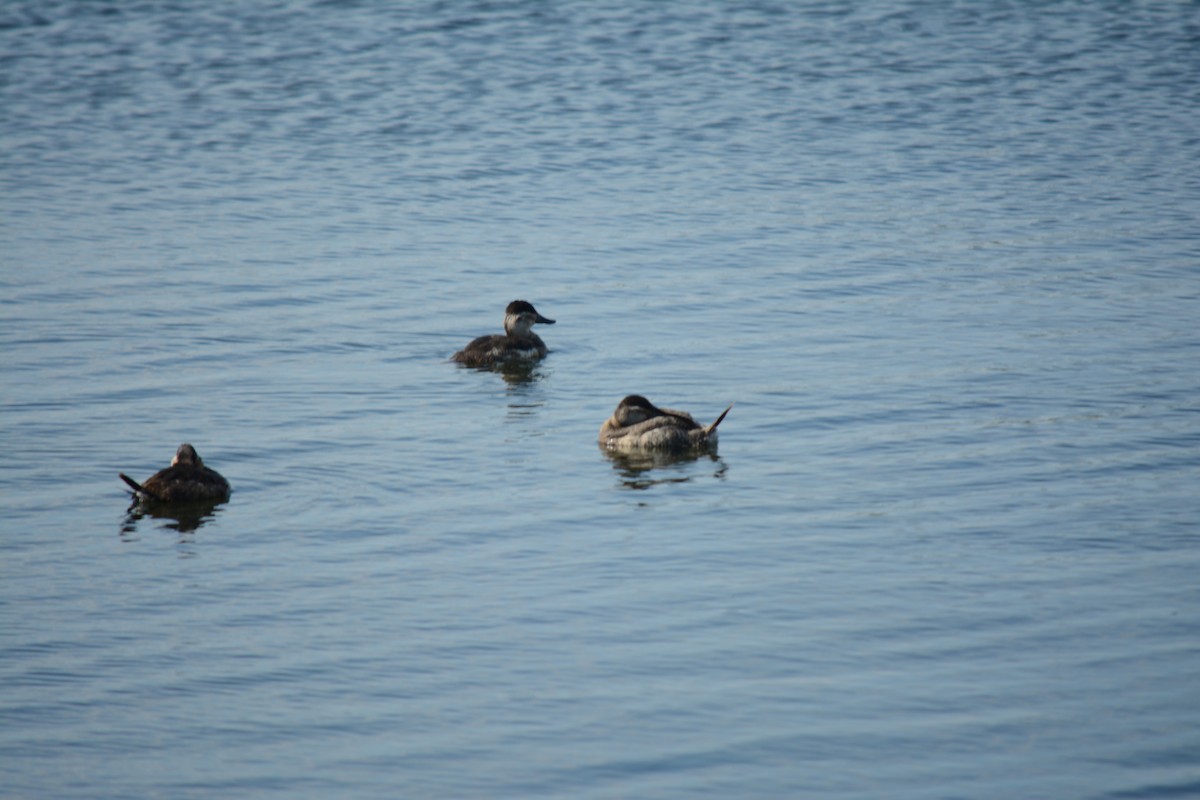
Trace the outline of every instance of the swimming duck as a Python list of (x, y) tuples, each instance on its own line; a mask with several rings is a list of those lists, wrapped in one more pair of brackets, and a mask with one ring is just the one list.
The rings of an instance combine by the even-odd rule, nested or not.
[(623, 450), (656, 449), (675, 452), (715, 445), (717, 440), (716, 429), (731, 408), (732, 404), (710, 425), (702, 426), (687, 413), (675, 410), (656, 407), (642, 395), (629, 395), (620, 402), (611, 417), (603, 423), (599, 433), (599, 443), (610, 449)]
[(205, 466), (192, 445), (185, 443), (180, 445), (170, 465), (140, 484), (123, 473), (119, 474), (121, 479), (130, 486), (136, 499), (142, 502), (168, 504), (178, 503), (221, 502), (229, 498), (231, 488), (225, 478), (215, 471)]
[(530, 330), (534, 324), (554, 324), (555, 320), (544, 317), (528, 301), (516, 300), (506, 306), (504, 324), (505, 335), (494, 334), (477, 337), (463, 349), (452, 356), (451, 360), (471, 367), (496, 365), (516, 359), (533, 360), (545, 356), (548, 351), (544, 342)]

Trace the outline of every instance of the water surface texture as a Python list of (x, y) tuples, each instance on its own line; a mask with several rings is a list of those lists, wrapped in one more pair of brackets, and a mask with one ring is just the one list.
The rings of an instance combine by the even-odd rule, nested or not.
[[(1174, 798), (1200, 795), (1200, 14), (1195, 3), (670, 2), (106, 2), (10, 0), (0, 17), (0, 795), (31, 800), (130, 798)], [(636, 392), (709, 422), (732, 401), (716, 454), (657, 463), (611, 458), (596, 446), (597, 429), (623, 395)], [(144, 480), (187, 441), (235, 486), (230, 503), (193, 516), (129, 515), (120, 470)], [(553, 352), (524, 375), (470, 370), (447, 360), (474, 336), (499, 331), (504, 305), (520, 297), (559, 322), (540, 331)]]

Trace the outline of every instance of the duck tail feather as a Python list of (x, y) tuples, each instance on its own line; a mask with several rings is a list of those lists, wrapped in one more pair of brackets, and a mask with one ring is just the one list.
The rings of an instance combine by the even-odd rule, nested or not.
[(731, 403), (719, 416), (713, 423), (706, 428), (706, 435), (713, 433), (732, 408), (734, 404)]
[(123, 473), (118, 474), (122, 480), (133, 490), (135, 494), (148, 496), (148, 494), (144, 488), (140, 484)]

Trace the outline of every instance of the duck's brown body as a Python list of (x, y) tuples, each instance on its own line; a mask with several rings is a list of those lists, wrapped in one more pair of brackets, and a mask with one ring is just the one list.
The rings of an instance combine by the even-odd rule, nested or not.
[(121, 472), (120, 476), (133, 491), (136, 499), (144, 503), (173, 504), (208, 502), (213, 503), (227, 501), (232, 490), (226, 479), (214, 470), (205, 466), (191, 444), (181, 444), (170, 465), (140, 484)]
[(506, 309), (504, 324), (505, 333), (478, 337), (452, 356), (451, 360), (472, 367), (501, 365), (521, 360), (534, 360), (544, 357), (548, 351), (546, 345), (531, 329), (534, 324), (554, 324), (555, 320), (544, 317), (527, 301), (517, 300), (509, 304)]
[(599, 444), (613, 450), (660, 450), (678, 452), (715, 445), (717, 440), (717, 427), (732, 407), (727, 408), (714, 422), (706, 426), (701, 425), (685, 412), (655, 406), (642, 395), (629, 395), (620, 402), (610, 418), (604, 422), (599, 433)]

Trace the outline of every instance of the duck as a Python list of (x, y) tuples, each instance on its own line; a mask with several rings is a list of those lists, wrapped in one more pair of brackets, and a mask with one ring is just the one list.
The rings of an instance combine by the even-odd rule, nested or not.
[(611, 416), (602, 425), (599, 432), (599, 441), (602, 446), (612, 450), (632, 451), (641, 450), (659, 450), (676, 453), (715, 445), (717, 441), (717, 428), (733, 406), (727, 407), (714, 422), (706, 426), (697, 423), (690, 414), (676, 410), (657, 407), (643, 396), (634, 394), (622, 399)]
[(471, 367), (493, 366), (511, 362), (515, 360), (530, 361), (544, 357), (548, 351), (544, 341), (530, 330), (534, 324), (555, 324), (555, 320), (544, 317), (528, 301), (516, 300), (506, 306), (504, 322), (504, 334), (485, 335), (476, 338), (451, 357), (452, 361)]
[(179, 446), (169, 466), (141, 483), (120, 472), (120, 477), (133, 491), (135, 502), (155, 504), (212, 503), (222, 502), (230, 498), (231, 486), (226, 479), (213, 469), (206, 467), (192, 444), (184, 443)]

